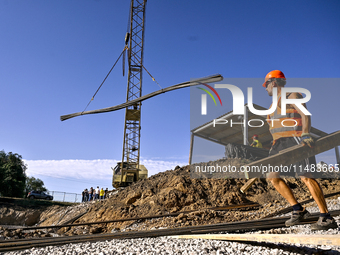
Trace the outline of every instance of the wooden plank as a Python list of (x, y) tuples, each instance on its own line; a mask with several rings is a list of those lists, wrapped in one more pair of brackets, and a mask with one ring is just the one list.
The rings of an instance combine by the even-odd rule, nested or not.
[(248, 180), (240, 189), (241, 192), (244, 193), (249, 189), (258, 178), (252, 178)]
[(332, 235), (313, 235), (291, 234), (203, 234), (201, 235), (188, 235), (172, 236), (173, 238), (188, 239), (210, 239), (214, 240), (237, 241), (247, 241), (260, 242), (283, 243), (291, 244), (314, 245), (329, 245), (340, 246), (340, 234)]
[[(325, 136), (320, 138), (316, 140), (314, 148), (311, 148), (302, 144), (296, 145), (281, 151), (277, 154), (251, 163), (245, 166), (246, 167), (259, 166), (257, 167), (264, 166), (278, 166), (282, 165), (284, 166), (288, 166), (309, 157), (314, 156), (321, 153), (334, 148), (335, 147), (340, 145), (340, 131), (338, 131)], [(247, 179), (261, 176), (261, 173), (253, 172), (245, 172), (246, 177)]]
[[(266, 166), (278, 166), (282, 165), (284, 166), (288, 166), (306, 158), (316, 155), (340, 145), (340, 131), (338, 131), (325, 136), (320, 138), (316, 140), (314, 148), (311, 148), (302, 144), (296, 145), (281, 151), (277, 154), (251, 163), (245, 166), (250, 168), (255, 166), (259, 167)], [(245, 176), (247, 179), (252, 178), (244, 185), (240, 189), (243, 193), (250, 188), (252, 184), (256, 181), (256, 179), (262, 175), (262, 172), (245, 172)]]

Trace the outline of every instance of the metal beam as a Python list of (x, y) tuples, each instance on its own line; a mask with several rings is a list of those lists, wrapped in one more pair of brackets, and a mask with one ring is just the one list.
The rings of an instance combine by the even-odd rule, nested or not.
[(195, 135), (195, 136), (205, 139), (209, 141), (214, 142), (220, 145), (225, 146), (229, 143), (224, 143), (219, 140), (212, 139), (208, 137), (202, 135), (196, 134)]
[(338, 146), (335, 147), (336, 159), (336, 163), (339, 164), (340, 164), (340, 161), (339, 150)]

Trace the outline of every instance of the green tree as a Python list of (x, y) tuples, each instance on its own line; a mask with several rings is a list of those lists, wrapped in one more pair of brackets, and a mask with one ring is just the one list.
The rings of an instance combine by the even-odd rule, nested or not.
[(0, 193), (2, 196), (17, 197), (23, 197), (25, 188), (26, 176), (25, 172), (27, 168), (22, 160), (22, 156), (15, 153), (9, 152), (7, 155), (3, 149), (0, 153)]
[(44, 183), (41, 179), (33, 177), (27, 177), (26, 179), (26, 183), (25, 192), (27, 196), (28, 192), (33, 191), (31, 190), (47, 191), (47, 189), (44, 185)]

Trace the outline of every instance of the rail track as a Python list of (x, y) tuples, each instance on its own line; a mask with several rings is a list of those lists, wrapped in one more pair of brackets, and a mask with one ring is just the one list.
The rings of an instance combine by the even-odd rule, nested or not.
[[(283, 209), (276, 212), (270, 214), (264, 217), (265, 218), (270, 218), (275, 216), (284, 214), (288, 213), (292, 211), (292, 207), (290, 206), (288, 207)], [(332, 193), (328, 194), (325, 194), (324, 197), (327, 198), (337, 195), (340, 195), (340, 191)], [(305, 200), (299, 203), (302, 205), (315, 201), (314, 199), (307, 199), (309, 200)]]
[[(234, 232), (243, 232), (253, 230), (262, 230), (285, 227), (285, 221), (290, 218), (288, 217), (280, 217), (248, 221), (229, 223), (223, 223), (207, 225), (195, 226), (178, 228), (168, 229), (162, 229), (142, 231), (132, 231), (115, 233), (99, 234), (76, 236), (30, 239), (19, 239), (0, 241), (0, 252), (14, 251), (15, 250), (29, 249), (33, 247), (58, 246), (70, 243), (92, 242), (116, 239), (135, 238), (148, 238), (164, 236), (193, 235), (191, 234), (207, 234), (225, 232), (231, 233)], [(315, 213), (301, 223), (303, 224), (310, 224), (316, 222), (318, 219), (319, 213)], [(340, 215), (340, 210), (330, 212), (332, 216), (336, 216)]]
[[(29, 249), (33, 247), (58, 246), (70, 243), (92, 242), (116, 239), (135, 238), (141, 238), (167, 236), (206, 234), (225, 232), (232, 233), (238, 232), (240, 233), (253, 230), (264, 230), (285, 227), (285, 222), (290, 216), (271, 218), (274, 216), (291, 212), (291, 207), (289, 207), (272, 214), (268, 215), (262, 219), (258, 220), (215, 224), (177, 228), (142, 231), (133, 231), (114, 233), (99, 234), (59, 237), (20, 239), (13, 239), (4, 241), (0, 241), (0, 252), (4, 252), (18, 250)], [(55, 228), (70, 227), (118, 222), (136, 220), (141, 220), (173, 216), (177, 216), (182, 213), (187, 214), (196, 210), (191, 211), (185, 211), (177, 213), (172, 213), (160, 215), (154, 215), (142, 217), (120, 219), (105, 221), (91, 222), (85, 223), (67, 224), (52, 226), (42, 226), (22, 228), (17, 228), (24, 231), (51, 228)], [(204, 208), (209, 210), (224, 211), (238, 209), (247, 209), (261, 206), (257, 203), (247, 203), (249, 204), (234, 205), (222, 207), (218, 207)], [(316, 213), (311, 215), (308, 219), (304, 220), (301, 224), (310, 224), (316, 222), (320, 214)], [(340, 215), (340, 210), (331, 211), (332, 216), (336, 216)], [(325, 195), (325, 198), (340, 194), (340, 192), (337, 192)], [(308, 199), (300, 203), (305, 204), (313, 201), (313, 199)]]
[[(193, 212), (198, 210), (192, 210), (188, 211), (185, 211), (173, 213), (164, 214), (160, 215), (153, 215), (141, 217), (125, 218), (106, 221), (102, 221), (83, 223), (79, 223), (69, 224), (69, 222), (65, 224), (58, 225), (42, 226), (19, 228), (17, 229), (26, 230), (33, 230), (53, 228), (71, 227), (89, 225), (101, 224), (105, 224), (117, 222), (132, 221), (136, 221), (156, 218), (169, 217), (173, 217), (183, 213), (185, 214)], [(244, 203), (246, 204), (232, 205), (221, 207), (217, 207), (203, 208), (206, 209), (218, 211), (226, 211), (238, 209), (247, 209), (251, 208), (260, 207), (261, 205), (257, 203)], [(288, 207), (266, 216), (263, 218), (270, 218), (279, 215), (288, 213), (292, 211), (292, 207), (290, 206)], [(327, 198), (340, 194), (340, 191), (332, 193), (324, 195), (326, 199)], [(300, 202), (301, 205), (309, 203), (315, 201), (312, 199), (308, 199)], [(82, 213), (71, 220), (79, 219), (84, 213)]]
[[(85, 223), (63, 224), (59, 225), (41, 226), (31, 227), (19, 228), (17, 229), (26, 230), (32, 230), (43, 229), (54, 228), (71, 227), (89, 225), (100, 224), (104, 224), (118, 222), (130, 221), (143, 220), (157, 218), (168, 217), (172, 217), (177, 216), (181, 214), (185, 214), (197, 211), (198, 210), (192, 210), (188, 211), (184, 211), (159, 215), (153, 215), (141, 217), (125, 218), (106, 221), (89, 222)], [(245, 209), (257, 207), (260, 207), (260, 204), (256, 203), (244, 203), (246, 204), (232, 205), (221, 207), (213, 207), (201, 209), (202, 210), (207, 209), (217, 211), (226, 211), (238, 209)], [(75, 216), (77, 217), (73, 219), (78, 219), (79, 217), (80, 216)], [(84, 214), (83, 212), (81, 216)]]

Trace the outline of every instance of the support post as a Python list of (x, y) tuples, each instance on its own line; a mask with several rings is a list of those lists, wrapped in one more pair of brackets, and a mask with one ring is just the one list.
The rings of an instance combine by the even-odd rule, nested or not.
[(248, 145), (248, 109), (246, 104), (244, 107), (244, 145)]
[(339, 150), (338, 146), (335, 147), (336, 159), (336, 163), (339, 164), (340, 164), (340, 159)]
[(190, 148), (189, 157), (189, 165), (191, 165), (192, 159), (193, 149), (194, 139), (194, 135), (192, 132), (191, 134)]

